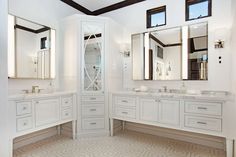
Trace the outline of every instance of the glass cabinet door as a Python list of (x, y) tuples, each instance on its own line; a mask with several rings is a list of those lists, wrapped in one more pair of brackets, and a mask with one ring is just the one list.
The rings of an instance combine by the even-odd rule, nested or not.
[(83, 22), (82, 25), (82, 31), (83, 33), (82, 42), (82, 88), (83, 92), (103, 92), (104, 88), (103, 80), (104, 70), (104, 45), (103, 47), (104, 41), (104, 25), (96, 22)]

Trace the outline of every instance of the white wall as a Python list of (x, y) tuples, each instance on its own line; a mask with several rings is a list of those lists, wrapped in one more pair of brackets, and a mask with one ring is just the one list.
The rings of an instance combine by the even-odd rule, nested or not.
[[(41, 24), (48, 26), (52, 28), (56, 29), (56, 61), (58, 64), (59, 58), (59, 42), (58, 33), (59, 35), (58, 28), (58, 21), (63, 18), (70, 15), (77, 13), (81, 13), (80, 12), (67, 5), (61, 1), (59, 0), (9, 0), (9, 13), (22, 18)], [(39, 88), (47, 89), (51, 81), (43, 80), (42, 81), (38, 80), (9, 80), (9, 93), (12, 94), (16, 93), (21, 92), (22, 89), (31, 89), (32, 84), (33, 85), (38, 85), (41, 87)], [(59, 79), (59, 70), (57, 64), (56, 67), (56, 77), (55, 81), (52, 81), (56, 88), (59, 88), (59, 83), (58, 85)]]
[[(230, 58), (231, 56), (229, 38), (230, 40), (231, 13), (231, 0), (214, 0), (213, 5), (212, 12), (213, 16), (209, 18), (202, 19), (189, 22), (185, 22), (185, 0), (179, 0), (178, 3), (173, 2), (173, 0), (146, 0), (146, 1), (124, 8), (111, 12), (102, 15), (105, 16), (110, 17), (115, 20), (122, 25), (127, 29), (126, 33), (124, 36), (126, 42), (131, 43), (131, 34), (147, 31), (146, 28), (146, 10), (160, 6), (167, 5), (167, 25), (157, 29), (161, 29), (178, 26), (185, 25), (198, 22), (209, 21), (209, 81), (190, 81), (186, 82), (187, 87), (191, 89), (220, 90), (229, 90), (231, 86), (230, 81), (231, 63)], [(124, 73), (129, 75), (123, 77), (126, 78), (124, 88), (132, 88), (136, 86), (145, 85), (154, 88), (159, 88), (164, 85), (166, 85), (170, 88), (180, 88), (181, 84), (181, 81), (154, 81), (132, 81), (132, 77), (131, 58), (125, 60), (127, 67), (130, 71)], [(219, 50), (214, 49), (214, 42), (218, 37), (226, 39), (226, 48)], [(218, 58), (220, 54), (222, 57), (222, 64), (218, 64)]]
[(1, 138), (0, 147), (0, 156), (3, 157), (8, 157), (10, 156), (9, 151), (9, 138), (8, 131), (9, 133), (7, 122), (8, 109), (7, 100), (7, 74), (7, 48), (7, 24), (8, 26), (7, 17), (8, 1), (6, 0), (1, 0), (0, 3), (0, 50), (0, 88), (1, 86), (0, 91), (0, 140)]

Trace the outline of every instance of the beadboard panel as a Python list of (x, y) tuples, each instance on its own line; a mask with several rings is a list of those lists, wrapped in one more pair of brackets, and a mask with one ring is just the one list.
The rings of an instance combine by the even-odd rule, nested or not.
[(225, 149), (225, 140), (224, 138), (212, 136), (193, 133), (182, 131), (175, 130), (171, 129), (167, 129), (158, 127), (140, 124), (133, 123), (129, 122), (126, 122), (125, 129), (148, 134), (164, 137), (182, 141), (198, 144), (215, 148), (221, 149)]

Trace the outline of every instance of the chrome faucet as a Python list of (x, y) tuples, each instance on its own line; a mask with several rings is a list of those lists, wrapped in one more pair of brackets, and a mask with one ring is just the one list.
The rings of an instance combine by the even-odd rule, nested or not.
[(167, 92), (167, 86), (162, 86), (164, 90), (164, 92)]
[(39, 91), (39, 86), (32, 86), (32, 93), (38, 93)]

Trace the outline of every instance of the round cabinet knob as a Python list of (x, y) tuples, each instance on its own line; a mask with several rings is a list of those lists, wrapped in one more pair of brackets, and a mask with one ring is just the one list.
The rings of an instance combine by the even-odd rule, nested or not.
[(23, 110), (26, 110), (27, 108), (28, 107), (23, 107)]
[(24, 124), (23, 122), (23, 126), (26, 126), (27, 125), (26, 121)]

